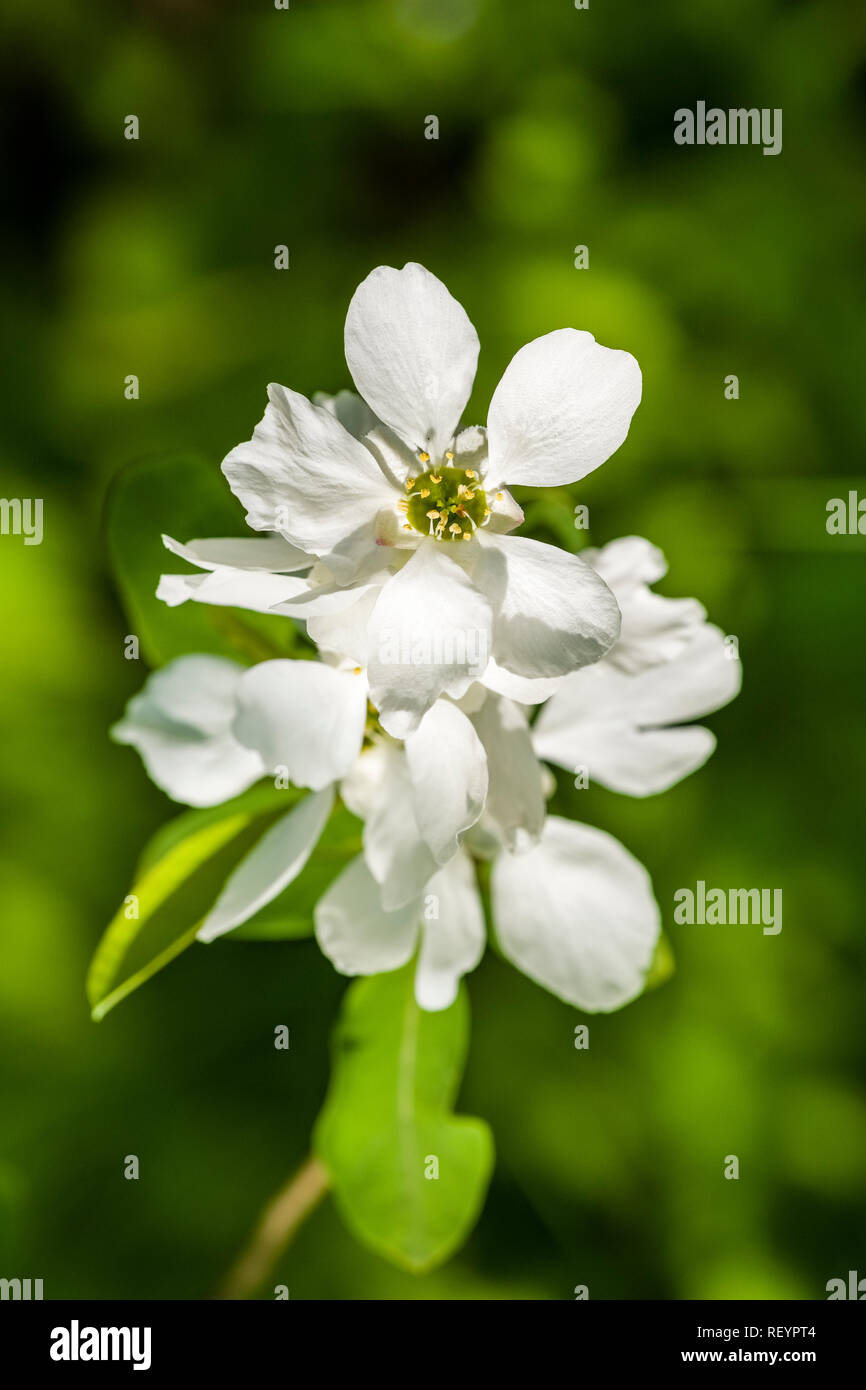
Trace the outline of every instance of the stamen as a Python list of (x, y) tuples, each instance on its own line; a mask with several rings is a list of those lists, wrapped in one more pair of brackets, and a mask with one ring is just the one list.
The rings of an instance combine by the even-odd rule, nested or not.
[(416, 479), (413, 477), (408, 477), (406, 481), (406, 489), (407, 491), (414, 487)]
[(481, 482), (471, 482), (477, 476), (473, 471), (447, 465), (444, 454), (440, 468), (420, 473), (407, 484), (407, 497), (400, 507), (411, 527), (421, 534), (449, 542), (471, 538), (474, 531), (484, 524), (487, 499)]
[(426, 452), (421, 451), (418, 456), (420, 461), (426, 464), (429, 461), (430, 455)]
[(469, 469), (465, 469), (464, 472), (465, 476), (469, 478), (474, 479), (477, 477), (477, 473), (473, 470)]

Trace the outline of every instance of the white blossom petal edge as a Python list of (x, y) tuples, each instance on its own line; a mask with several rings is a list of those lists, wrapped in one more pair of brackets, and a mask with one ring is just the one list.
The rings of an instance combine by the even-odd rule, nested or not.
[(523, 855), (499, 855), (492, 868), (491, 887), (496, 934), (503, 954), (525, 974), (568, 1003), (591, 1012), (607, 1012), (621, 1007), (641, 992), (660, 932), (660, 914), (646, 870), (615, 838), (597, 828), (549, 816), (538, 845)]

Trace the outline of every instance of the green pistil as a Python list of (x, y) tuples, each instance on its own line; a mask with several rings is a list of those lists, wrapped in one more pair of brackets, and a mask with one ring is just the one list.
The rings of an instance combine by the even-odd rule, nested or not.
[(412, 528), (425, 535), (431, 534), (437, 539), (455, 541), (471, 538), (475, 529), (483, 525), (488, 513), (486, 494), (470, 471), (451, 466), (432, 469), (415, 477), (407, 487), (408, 498), (407, 521)]

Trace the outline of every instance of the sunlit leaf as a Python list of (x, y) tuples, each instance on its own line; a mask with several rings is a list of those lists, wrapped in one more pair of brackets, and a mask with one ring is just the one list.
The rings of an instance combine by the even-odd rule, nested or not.
[(279, 815), (290, 809), (297, 795), (267, 787), (258, 787), (219, 807), (186, 812), (161, 829), (144, 851), (133, 885), (98, 944), (87, 977), (87, 995), (96, 1021), (195, 941), (196, 930), (234, 867)]
[(332, 1083), (314, 1135), (314, 1147), (329, 1171), (335, 1198), (347, 1224), (360, 1240), (395, 1263), (415, 1271), (427, 1270), (442, 1262), (463, 1243), (479, 1214), (492, 1168), (493, 1144), (489, 1127), (480, 1119), (453, 1115), (452, 1108), (461, 1077), (468, 1039), (468, 1004), (464, 990), (449, 1009), (434, 1013), (422, 1011), (414, 999), (414, 965), (401, 970), (360, 980), (348, 989), (335, 1036)]

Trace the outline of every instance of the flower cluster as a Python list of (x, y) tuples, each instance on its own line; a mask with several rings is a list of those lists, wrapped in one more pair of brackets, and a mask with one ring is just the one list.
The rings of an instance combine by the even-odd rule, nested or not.
[(640, 371), (630, 354), (600, 346), (589, 333), (564, 328), (531, 342), (514, 356), (492, 397), (486, 427), (459, 427), (475, 373), (479, 339), (463, 309), (429, 271), (412, 264), (375, 270), (354, 293), (346, 321), (346, 359), (358, 392), (313, 400), (276, 385), (252, 438), (229, 453), (222, 469), (258, 537), (164, 543), (199, 572), (163, 575), (158, 593), (169, 605), (191, 601), (280, 613), (304, 624), (312, 659), (263, 661), (249, 668), (210, 654), (185, 655), (151, 676), (112, 732), (138, 749), (153, 780), (174, 799), (192, 806), (216, 806), (269, 775), (308, 792), (274, 823), (230, 876), (197, 935), (208, 942), (247, 921), (297, 877), (313, 852), (338, 797), (363, 823), (363, 850), (329, 885), (315, 908), (316, 940), (339, 972), (361, 976), (393, 970), (414, 959), (416, 1001), (427, 1011), (447, 1008), (484, 951), (485, 923), (477, 866), (487, 864), (493, 930), (501, 953), (536, 982), (583, 1010), (614, 1010), (641, 992), (661, 923), (647, 872), (615, 838), (594, 827), (546, 813), (555, 781), (547, 763), (634, 797), (661, 792), (701, 765), (714, 749), (713, 735), (692, 722), (730, 700), (739, 689), (740, 666), (698, 602), (660, 597), (651, 587), (665, 572), (665, 558), (648, 541), (632, 536), (578, 556), (514, 533), (524, 519), (508, 485), (557, 486), (583, 478), (622, 445), (641, 394)]

